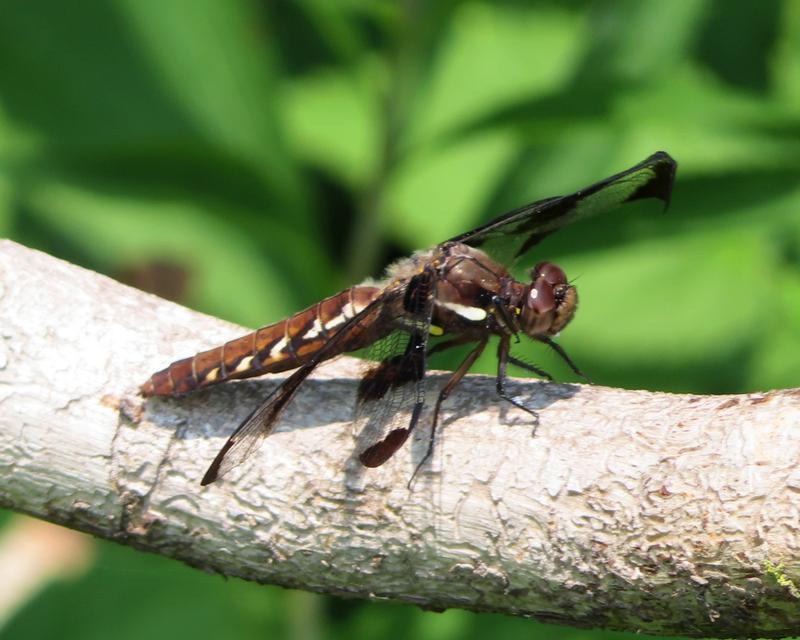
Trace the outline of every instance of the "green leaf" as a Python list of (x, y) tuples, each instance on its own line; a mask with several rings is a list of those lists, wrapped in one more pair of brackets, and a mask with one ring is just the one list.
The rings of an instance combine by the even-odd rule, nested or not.
[(515, 155), (516, 145), (513, 139), (504, 132), (497, 131), (462, 139), (446, 148), (426, 150), (412, 156), (394, 174), (387, 190), (387, 200), (384, 220), (388, 233), (406, 246), (420, 248), (435, 244), (473, 226), (498, 179)]
[(269, 31), (253, 3), (246, 0), (196, 0), (190, 3), (149, 0), (124, 0), (121, 4), (150, 72), (195, 128), (224, 149), (246, 158), (261, 171), (263, 178), (283, 190), (287, 203), (302, 200), (301, 185), (280, 135), (277, 120), (278, 71)]
[(281, 104), (282, 119), (288, 140), (297, 156), (325, 170), (351, 186), (365, 188), (374, 175), (380, 159), (381, 127), (378, 97), (370, 81), (370, 75), (378, 69), (366, 69), (360, 74), (351, 74), (330, 70), (294, 80), (286, 86)]
[[(770, 306), (769, 291), (760, 285), (760, 274), (753, 267), (765, 258), (764, 248), (758, 238), (747, 232), (722, 230), (702, 236), (643, 241), (592, 256), (584, 255), (561, 259), (569, 276), (578, 278), (581, 297), (580, 316), (569, 329), (569, 342), (597, 359), (615, 359), (620, 365), (652, 362), (683, 363), (698, 354), (730, 349), (739, 342), (753, 339), (757, 331), (757, 320), (764, 306)], [(602, 327), (602, 340), (598, 340), (597, 327)]]
[[(277, 320), (296, 310), (295, 297), (282, 276), (258, 251), (251, 239), (223, 221), (220, 212), (189, 202), (157, 197), (115, 197), (81, 189), (69, 184), (50, 182), (41, 185), (32, 192), (29, 202), (33, 215), (75, 245), (81, 246), (98, 260), (107, 272), (166, 256), (183, 264), (189, 271), (189, 304), (201, 310), (250, 326), (258, 326)], [(280, 229), (275, 228), (273, 237), (276, 243), (281, 243)]]
[(779, 98), (789, 107), (794, 109), (795, 113), (800, 106), (800, 3), (794, 2), (784, 2), (782, 14), (779, 24), (781, 31), (775, 45), (775, 53), (773, 61), (774, 74), (773, 78), (775, 91)]
[(560, 86), (577, 62), (581, 47), (579, 14), (552, 6), (539, 6), (510, 5), (471, 2), (462, 4), (452, 13), (449, 29), (439, 36), (442, 40), (428, 83), (416, 96), (409, 141), (414, 144), (460, 126), (467, 122), (524, 98), (544, 95)]
[(604, 72), (627, 84), (636, 83), (648, 84), (665, 70), (681, 64), (707, 10), (708, 0), (673, 0), (667, 3), (656, 0), (623, 0), (618, 2), (601, 4), (593, 13), (592, 20), (585, 22), (586, 30), (584, 35), (591, 45), (584, 60), (586, 75), (591, 74), (596, 67), (608, 67)]

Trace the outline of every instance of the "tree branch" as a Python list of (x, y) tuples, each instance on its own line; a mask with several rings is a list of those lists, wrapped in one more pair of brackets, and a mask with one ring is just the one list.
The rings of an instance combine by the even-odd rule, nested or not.
[(518, 380), (508, 390), (538, 408), (541, 421), (533, 438), (528, 415), (496, 400), (493, 381), (477, 375), (465, 380), (445, 404), (445, 421), (432, 463), (424, 468), (411, 491), (405, 485), (427, 445), (425, 429), (383, 468), (366, 470), (355, 462), (356, 437), (350, 424), (359, 363), (346, 357), (322, 367), (287, 411), (278, 430), (248, 462), (221, 482), (203, 489), (197, 484), (209, 461), (238, 422), (272, 389), (278, 376), (219, 386), (179, 400), (152, 399), (144, 404), (135, 391), (150, 373), (174, 360), (240, 335), (243, 329), (191, 311), (5, 240), (0, 242), (0, 502), (10, 508), (228, 575), (339, 595), (400, 600), (435, 609), (455, 607), (528, 616), (557, 623), (690, 636), (781, 636), (800, 632), (800, 595), (792, 580), (799, 572), (800, 390), (733, 396), (687, 396)]

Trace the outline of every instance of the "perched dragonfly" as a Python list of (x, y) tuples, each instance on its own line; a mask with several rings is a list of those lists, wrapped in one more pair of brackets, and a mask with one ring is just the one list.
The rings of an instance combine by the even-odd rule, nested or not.
[(637, 165), (576, 192), (533, 202), (389, 267), (385, 282), (356, 285), (291, 316), (216, 348), (175, 362), (149, 379), (141, 388), (143, 396), (181, 396), (193, 390), (226, 381), (295, 369), (235, 431), (212, 462), (200, 484), (210, 484), (241, 463), (275, 427), (281, 415), (302, 384), (320, 363), (344, 353), (369, 347), (376, 360), (363, 376), (357, 389), (357, 415), (367, 418), (372, 439), (358, 457), (367, 468), (382, 465), (403, 445), (418, 424), (425, 402), (426, 357), (458, 345), (472, 344), (472, 348), (441, 388), (433, 410), (431, 435), (425, 461), (431, 453), (440, 407), (482, 352), (491, 336), (499, 336), (496, 388), (499, 397), (527, 411), (535, 413), (505, 392), (506, 370), (509, 362), (550, 380), (548, 373), (510, 354), (511, 343), (522, 334), (553, 349), (577, 374), (583, 375), (553, 338), (571, 321), (577, 307), (577, 292), (561, 268), (551, 262), (539, 262), (530, 272), (530, 282), (516, 281), (507, 268), (548, 235), (577, 220), (604, 213), (631, 201), (654, 197), (668, 205), (677, 164), (666, 152), (657, 152)]

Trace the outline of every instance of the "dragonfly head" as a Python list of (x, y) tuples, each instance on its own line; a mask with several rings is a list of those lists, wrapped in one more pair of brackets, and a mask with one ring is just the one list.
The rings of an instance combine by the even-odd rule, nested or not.
[(569, 283), (563, 270), (553, 263), (540, 262), (531, 271), (531, 284), (527, 289), (521, 316), (522, 327), (526, 334), (532, 337), (539, 335), (553, 336), (559, 333), (571, 320), (577, 307), (577, 293), (575, 287)]

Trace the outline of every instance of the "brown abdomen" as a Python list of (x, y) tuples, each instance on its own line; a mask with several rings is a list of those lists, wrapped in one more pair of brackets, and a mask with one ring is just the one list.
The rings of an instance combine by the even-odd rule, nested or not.
[[(307, 363), (341, 326), (375, 300), (383, 289), (371, 286), (355, 286), (320, 302), (284, 320), (257, 330), (214, 349), (174, 362), (167, 368), (154, 374), (140, 389), (143, 396), (158, 396), (181, 395), (199, 388), (233, 379), (244, 378), (293, 369)], [(325, 359), (363, 347), (364, 332), (360, 332), (351, 339), (346, 338)]]

